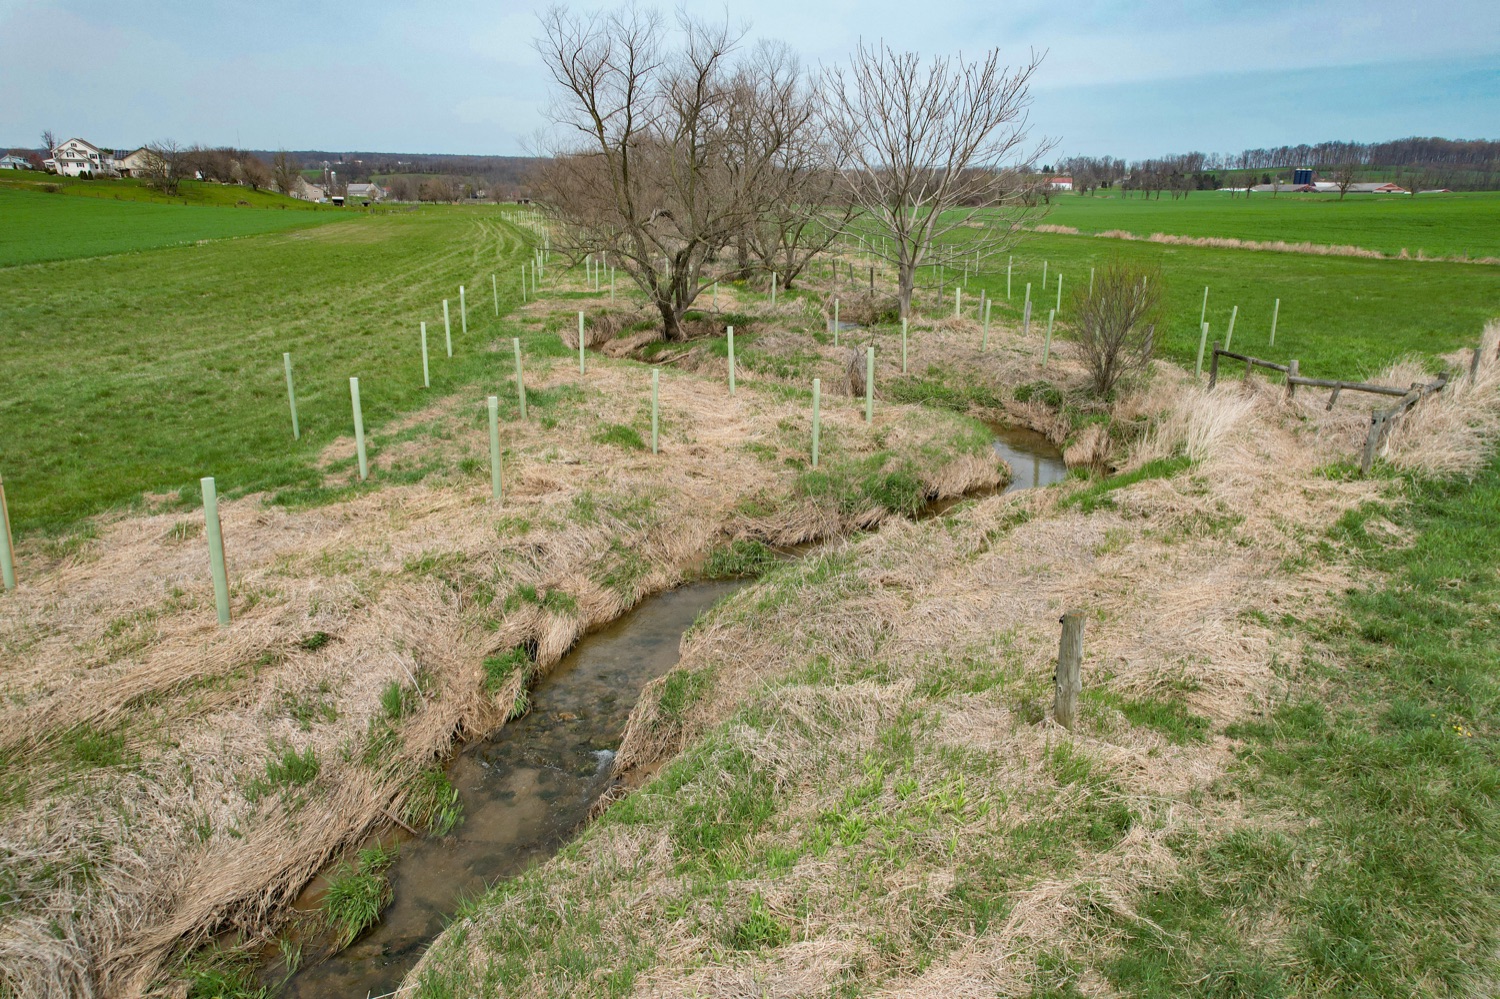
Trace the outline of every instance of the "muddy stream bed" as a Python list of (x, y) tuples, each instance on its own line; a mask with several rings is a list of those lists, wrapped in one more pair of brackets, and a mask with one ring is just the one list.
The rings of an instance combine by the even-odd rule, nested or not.
[[(642, 687), (677, 663), (682, 635), (700, 614), (744, 585), (745, 581), (689, 583), (647, 599), (620, 619), (582, 639), (533, 690), (529, 714), (506, 725), (492, 737), (464, 747), (447, 769), (462, 801), (464, 818), (449, 836), (438, 838), (387, 837), (386, 843), (399, 843), (399, 858), (388, 872), (394, 894), (379, 923), (347, 948), (320, 961), (313, 958), (274, 992), (285, 999), (360, 999), (391, 994), (465, 898), (478, 896), (499, 879), (512, 877), (553, 855), (580, 829), (597, 799), (610, 787), (614, 752)], [(995, 451), (1013, 470), (1006, 492), (1049, 485), (1067, 476), (1061, 456), (1040, 433), (995, 426)], [(317, 908), (327, 883), (321, 877), (310, 886), (295, 907), (308, 912)], [(285, 969), (278, 961), (266, 969), (267, 984), (280, 983)], [(310, 938), (307, 951), (328, 949)]]

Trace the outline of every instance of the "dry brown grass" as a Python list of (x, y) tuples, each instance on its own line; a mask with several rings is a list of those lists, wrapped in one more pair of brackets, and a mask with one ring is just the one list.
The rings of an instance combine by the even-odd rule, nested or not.
[[(490, 732), (504, 721), (520, 680), (487, 695), (482, 660), (494, 652), (525, 645), (544, 672), (587, 630), (616, 617), (644, 596), (674, 584), (716, 544), (740, 535), (794, 544), (880, 523), (885, 510), (842, 511), (802, 497), (794, 487), (810, 421), (805, 405), (758, 393), (748, 377), (732, 400), (717, 382), (667, 372), (662, 381), (663, 452), (655, 456), (595, 440), (601, 423), (640, 424), (649, 409), (646, 370), (591, 357), (583, 379), (567, 357), (527, 367), (533, 388), (580, 384), (584, 397), (546, 414), (557, 423), (506, 426), (505, 505), (489, 503), (485, 434), (476, 399), (445, 399), (387, 432), (427, 420), (447, 429), (439, 437), (388, 442), (373, 463), (372, 485), (348, 501), (291, 511), (256, 496), (221, 503), (236, 623), (217, 629), (201, 533), (188, 531), (201, 512), (104, 517), (97, 538), (78, 554), (49, 560), (35, 541), (23, 544), (28, 583), (0, 604), (0, 751), (20, 790), (4, 807), (0, 860), (13, 897), (0, 916), (0, 989), (31, 997), (145, 994), (184, 948), (231, 929), (254, 941), (273, 931), (292, 898), (334, 855), (401, 812), (410, 775), (449, 753), (455, 739)], [(823, 423), (845, 454), (914, 453), (952, 431), (952, 420), (913, 408), (882, 406), (871, 428), (855, 406), (829, 405)], [(360, 759), (389, 684), (420, 691), (389, 756), (373, 767)], [(283, 745), (314, 752), (322, 767), (313, 784), (254, 797), (253, 784)], [(996, 463), (962, 458), (927, 464), (931, 494), (951, 495), (999, 481)], [(415, 486), (379, 486), (383, 471), (421, 457), (450, 469)], [(84, 732), (114, 740), (119, 762), (99, 769), (79, 750)], [(514, 599), (525, 587), (570, 598), (559, 604)], [(463, 458), (481, 459), (473, 474), (456, 470)], [(325, 704), (329, 713), (298, 714), (309, 704)], [(306, 648), (303, 639), (322, 633), (327, 644)], [(771, 449), (773, 461), (751, 452), (749, 443)], [(341, 440), (329, 454), (343, 457), (353, 443)]]
[[(1055, 955), (1085, 970), (1070, 984), (1083, 994), (1112, 994), (1096, 969), (1128, 926), (1141, 924), (1140, 894), (1171, 879), (1178, 859), (1166, 843), (1185, 832), (1208, 842), (1245, 824), (1276, 825), (1278, 816), (1247, 816), (1211, 791), (1234, 759), (1234, 743), (1219, 734), (1178, 745), (1113, 706), (1134, 701), (1181, 705), (1215, 725), (1267, 713), (1310, 649), (1263, 622), (1282, 613), (1315, 614), (1349, 582), (1330, 564), (1299, 567), (1309, 536), (1323, 537), (1342, 513), (1383, 493), (1381, 482), (1321, 473), (1330, 464), (1357, 460), (1367, 407), (1298, 397), (1255, 379), (1205, 392), (1183, 373), (1159, 364), (1146, 390), (1120, 409), (1153, 416), (1154, 428), (1117, 461), (1131, 469), (1159, 457), (1187, 453), (1196, 464), (1173, 477), (1148, 479), (1112, 493), (1115, 507), (1084, 515), (1059, 501), (1066, 490), (990, 497), (935, 521), (891, 523), (857, 543), (841, 543), (743, 592), (684, 639), (680, 664), (644, 691), (616, 761), (622, 771), (679, 759), (665, 789), (648, 782), (623, 822), (604, 821), (572, 851), (509, 887), (430, 952), (408, 984), (429, 975), (465, 995), (492, 960), (491, 933), (524, 938), (543, 924), (557, 927), (572, 968), (593, 958), (603, 970), (643, 961), (632, 996), (828, 996), (851, 979), (886, 996), (1028, 996), (1046, 988), (1040, 960)], [(1488, 359), (1473, 387), (1447, 393), (1392, 434), (1390, 458), (1445, 472), (1481, 457), (1500, 413), (1500, 363)], [(1049, 700), (1059, 614), (1073, 606), (1086, 610), (1084, 715), (1072, 736), (1037, 715)], [(1006, 856), (1028, 849), (1027, 829), (1066, 830), (1078, 809), (1123, 804), (1138, 818), (1112, 843), (1006, 867)], [(716, 850), (683, 837), (684, 824), (734, 822), (733, 801), (744, 770), (759, 776), (752, 795), (775, 804), (743, 842)], [(507, 995), (605, 994), (601, 977), (566, 978), (550, 949), (537, 949), (504, 979)], [(756, 907), (786, 928), (785, 945), (751, 950), (725, 946)], [(985, 890), (1005, 916), (975, 933), (967, 908)], [(809, 844), (856, 817), (871, 825), (822, 849)], [(915, 732), (907, 762), (888, 772), (893, 735)], [(1060, 770), (1074, 758), (1086, 760), (1086, 784)], [(598, 927), (586, 936), (566, 929), (572, 920)], [(669, 691), (696, 690), (686, 703)], [(561, 925), (541, 914), (569, 913)]]

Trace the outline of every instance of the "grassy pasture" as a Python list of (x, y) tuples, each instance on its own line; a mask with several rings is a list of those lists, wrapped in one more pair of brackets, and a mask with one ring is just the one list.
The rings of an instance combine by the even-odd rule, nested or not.
[[(1191, 368), (1198, 346), (1198, 323), (1205, 285), (1210, 287), (1207, 318), (1211, 341), (1224, 339), (1233, 307), (1239, 305), (1232, 347), (1281, 362), (1298, 358), (1304, 372), (1322, 377), (1366, 376), (1408, 353), (1431, 355), (1474, 344), (1485, 321), (1500, 311), (1500, 268), (1483, 265), (1352, 258), (1169, 245), (1056, 234), (1036, 234), (1016, 248), (1011, 298), (1006, 302), (1005, 256), (968, 281), (964, 308), (973, 317), (981, 288), (995, 301), (995, 318), (1019, 319), (1027, 282), (1033, 283), (1033, 322), (1046, 323), (1048, 311), (1056, 305), (1056, 277), (1065, 275), (1058, 334), (1066, 336), (1071, 290), (1087, 286), (1089, 269), (1114, 257), (1161, 266), (1167, 285), (1164, 327), (1157, 331), (1158, 353)], [(940, 306), (935, 303), (936, 274), (926, 267), (920, 282), (933, 287), (923, 300), (923, 309), (952, 312), (952, 269), (948, 269), (947, 300)], [(1275, 299), (1281, 302), (1274, 349), (1268, 342)], [(1044, 262), (1047, 266), (1047, 288), (1041, 287)]]
[(1121, 197), (1116, 193), (1089, 197), (1063, 193), (1053, 199), (1046, 223), (1075, 227), (1088, 234), (1118, 229), (1145, 236), (1155, 232), (1196, 237), (1221, 237), (1360, 246), (1395, 256), (1405, 249), (1414, 257), (1419, 249), (1429, 256), (1500, 257), (1500, 192), (1405, 196), (1350, 194), (1341, 202), (1336, 195), (1251, 195), (1248, 199), (1217, 192), (1198, 192), (1180, 201)]
[[(500, 273), (503, 314), (517, 301), (522, 237), (496, 210), (444, 209), (357, 218), (308, 230), (94, 259), (0, 269), (0, 324), (7, 346), (0, 358), (0, 459), (16, 530), (56, 529), (147, 492), (195, 491), (198, 477), (212, 473), (230, 493), (322, 480), (313, 463), (323, 445), (352, 432), (348, 378), (360, 375), (364, 416), (370, 427), (423, 403), (418, 322), (428, 321), (433, 397), (480, 378), (510, 357), (483, 351), (499, 328), (492, 307), (490, 274)], [(282, 367), (282, 351), (293, 353), (302, 439), (292, 440)], [(441, 298), (451, 297), (455, 357), (444, 356)], [(460, 335), (458, 287), (469, 286), (469, 336)], [(293, 213), (229, 212), (231, 218), (282, 220)], [(58, 198), (108, 212), (116, 206)]]
[(28, 172), (7, 171), (0, 175), (0, 189), (44, 193), (58, 187), (54, 193), (105, 200), (178, 205), (266, 208), (335, 213), (338, 209), (289, 197), (268, 189), (251, 190), (247, 187), (189, 180), (181, 181), (177, 194), (167, 194), (132, 178), (98, 179), (89, 180)]
[(0, 217), (6, 220), (0, 228), (0, 268), (23, 264), (93, 257), (313, 226), (349, 217), (329, 211), (251, 209), (73, 197), (0, 187)]

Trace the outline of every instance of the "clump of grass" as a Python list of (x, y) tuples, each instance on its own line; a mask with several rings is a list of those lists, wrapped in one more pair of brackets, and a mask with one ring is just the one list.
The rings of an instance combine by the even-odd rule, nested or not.
[(297, 644), (303, 651), (316, 651), (322, 648), (331, 641), (331, 637), (327, 632), (317, 631), (304, 636)]
[(321, 767), (314, 747), (310, 746), (300, 754), (290, 745), (283, 745), (278, 753), (266, 761), (264, 778), (255, 778), (247, 787), (244, 795), (253, 803), (271, 792), (287, 788), (308, 786), (317, 778)]
[(775, 948), (785, 944), (791, 939), (791, 929), (776, 919), (768, 909), (762, 895), (758, 891), (750, 899), (749, 914), (735, 925), (729, 936), (728, 945), (735, 950), (761, 950)]
[(392, 898), (392, 891), (386, 871), (396, 858), (397, 850), (374, 847), (360, 851), (354, 864), (343, 862), (331, 878), (323, 902), (324, 920), (337, 935), (340, 947), (346, 947), (378, 920), (380, 913)]
[(620, 424), (608, 424), (593, 435), (593, 439), (596, 443), (607, 444), (631, 450), (646, 450), (646, 444), (638, 431), (631, 427)]
[(416, 828), (424, 828), (433, 836), (446, 836), (463, 818), (463, 807), (456, 789), (442, 768), (433, 767), (420, 772), (415, 779), (402, 810), (403, 821)]
[(1025, 403), (1035, 401), (1054, 408), (1060, 407), (1063, 402), (1062, 392), (1050, 382), (1045, 380), (1037, 380), (1017, 386), (1013, 392), (1013, 396), (1017, 402)]
[(271, 991), (257, 980), (255, 957), (250, 953), (212, 946), (189, 956), (184, 962), (182, 971), (188, 982), (187, 999), (268, 999)]
[(1181, 701), (1169, 702), (1151, 699), (1127, 701), (1119, 709), (1131, 723), (1155, 729), (1165, 735), (1170, 742), (1178, 745), (1206, 741), (1209, 725), (1209, 719), (1190, 713)]
[(850, 460), (830, 460), (824, 468), (806, 470), (797, 478), (796, 489), (799, 494), (814, 500), (831, 504), (844, 515), (854, 515), (875, 509), (911, 516), (919, 512), (927, 503), (927, 488), (921, 477), (909, 462), (902, 461), (889, 468), (891, 456), (885, 451), (865, 458)]
[(1155, 459), (1129, 472), (1096, 480), (1088, 485), (1064, 497), (1059, 504), (1062, 509), (1075, 508), (1084, 513), (1091, 513), (1098, 509), (1111, 509), (1116, 506), (1110, 493), (1148, 479), (1168, 478), (1192, 466), (1193, 460), (1184, 455)]
[(738, 539), (727, 545), (711, 551), (703, 571), (704, 578), (721, 579), (758, 577), (775, 565), (779, 559), (776, 552), (763, 542), (753, 539)]
[(506, 598), (502, 605), (503, 610), (507, 613), (513, 612), (527, 603), (560, 615), (577, 613), (577, 600), (564, 591), (556, 589), (540, 590), (533, 584), (519, 584)]
[(485, 691), (492, 695), (499, 692), (510, 678), (518, 672), (529, 673), (532, 667), (532, 660), (525, 648), (518, 646), (500, 654), (488, 657), (484, 660), (485, 680)]

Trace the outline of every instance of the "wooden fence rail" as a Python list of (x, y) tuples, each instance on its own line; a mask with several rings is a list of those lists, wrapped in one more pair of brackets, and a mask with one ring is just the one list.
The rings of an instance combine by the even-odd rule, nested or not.
[[(1390, 409), (1373, 411), (1361, 464), (1361, 473), (1368, 476), (1374, 460), (1384, 442), (1395, 419), (1404, 414), (1428, 396), (1441, 391), (1447, 386), (1450, 376), (1446, 371), (1428, 384), (1414, 383), (1407, 388), (1341, 380), (1309, 378), (1299, 374), (1299, 361), (1294, 359), (1286, 365), (1225, 350), (1216, 341), (1213, 346), (1208, 386), (1211, 390), (1217, 383), (1219, 358), (1223, 357), (1245, 363), (1245, 381), (1256, 366), (1286, 374), (1287, 394), (1289, 398), (1294, 395), (1298, 386), (1328, 388), (1332, 390), (1325, 409), (1331, 410), (1343, 391), (1362, 392), (1400, 398)], [(1475, 378), (1480, 350), (1475, 350), (1470, 367), (1470, 381)]]

